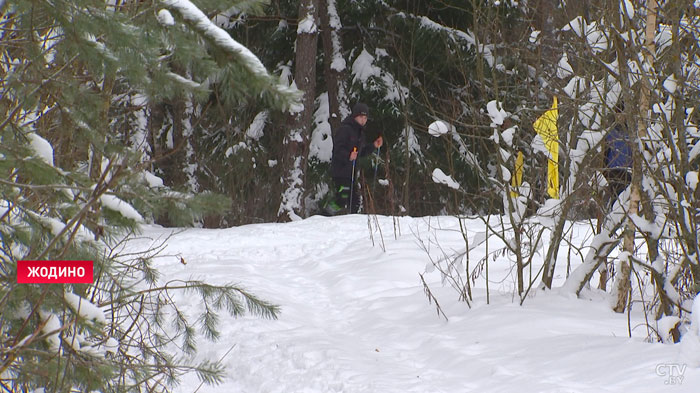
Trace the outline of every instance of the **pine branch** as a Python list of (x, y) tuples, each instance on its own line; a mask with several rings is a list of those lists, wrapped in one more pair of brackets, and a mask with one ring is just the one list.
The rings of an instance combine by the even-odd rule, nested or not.
[(289, 104), (296, 103), (301, 99), (301, 93), (296, 88), (281, 85), (274, 80), (260, 60), (246, 47), (240, 44), (225, 31), (211, 22), (207, 16), (189, 0), (160, 0), (167, 7), (178, 12), (187, 23), (195, 30), (216, 46), (232, 56), (237, 63), (242, 65), (249, 74), (257, 80), (268, 86), (277, 96), (285, 98)]

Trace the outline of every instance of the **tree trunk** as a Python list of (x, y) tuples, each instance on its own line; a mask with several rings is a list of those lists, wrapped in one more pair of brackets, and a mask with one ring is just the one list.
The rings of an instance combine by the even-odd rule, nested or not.
[(342, 54), (342, 43), (340, 37), (340, 33), (342, 26), (335, 7), (335, 0), (320, 0), (320, 11), (321, 33), (324, 55), (324, 74), (328, 92), (329, 110), (329, 123), (332, 130), (337, 130), (340, 126), (342, 119), (342, 111), (347, 108), (347, 99), (344, 88), (344, 75), (346, 68), (346, 64)]
[(318, 18), (319, 0), (304, 0), (300, 2), (299, 15), (299, 23), (297, 31), (295, 70), (295, 81), (297, 88), (303, 92), (303, 109), (290, 115), (290, 132), (285, 136), (283, 164), (284, 175), (283, 179), (285, 190), (282, 196), (282, 200), (278, 213), (278, 220), (283, 221), (300, 219), (303, 214), (304, 206), (305, 179), (308, 154), (308, 146), (309, 136), (311, 132), (314, 108), (316, 77), (316, 59), (318, 35)]
[[(641, 168), (642, 152), (638, 151), (640, 143), (633, 143), (633, 162), (630, 201), (628, 216), (634, 215), (639, 212), (641, 197), (641, 187), (642, 177)], [(654, 41), (656, 29), (656, 18), (657, 4), (656, 0), (649, 0), (647, 4), (647, 17), (644, 58), (644, 62), (648, 64), (652, 62), (655, 51)], [(628, 295), (631, 284), (630, 280), (631, 266), (625, 258), (621, 263), (617, 284), (617, 301), (612, 310), (620, 313), (624, 311), (628, 302)], [(640, 113), (637, 123), (637, 138), (632, 139), (636, 141), (646, 136), (646, 125), (648, 120), (650, 88), (648, 75), (642, 75), (639, 108)], [(630, 256), (634, 254), (634, 246), (635, 230), (633, 222), (629, 219), (624, 233), (623, 248)], [(626, 111), (632, 110), (628, 105)]]

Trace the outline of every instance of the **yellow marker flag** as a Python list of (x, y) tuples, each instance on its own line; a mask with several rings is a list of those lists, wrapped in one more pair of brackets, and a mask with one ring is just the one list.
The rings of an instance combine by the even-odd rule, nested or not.
[(558, 155), (559, 145), (557, 124), (558, 114), (558, 104), (556, 95), (553, 99), (552, 108), (546, 112), (533, 123), (533, 127), (540, 136), (544, 142), (545, 146), (550, 154), (548, 162), (548, 185), (547, 190), (548, 194), (551, 198), (558, 199), (559, 195), (558, 166)]
[(514, 172), (511, 178), (511, 185), (512, 187), (511, 196), (516, 198), (519, 194), (518, 189), (522, 183), (522, 174), (524, 162), (524, 156), (522, 151), (518, 151), (515, 162), (514, 168)]

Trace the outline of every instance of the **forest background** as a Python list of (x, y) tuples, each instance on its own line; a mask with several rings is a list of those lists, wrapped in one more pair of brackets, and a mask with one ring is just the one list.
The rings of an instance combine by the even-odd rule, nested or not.
[[(296, 220), (315, 214), (328, 194), (332, 135), (355, 101), (370, 104), (369, 139), (381, 133), (386, 144), (359, 167), (365, 213), (416, 216), (450, 215), (483, 219), (488, 231), (479, 239), (465, 237), (465, 249), (437, 264), (465, 301), (471, 299), (469, 250), (493, 236), (500, 236), (517, 276), (515, 292), (522, 303), (532, 288), (551, 288), (560, 245), (583, 257), (583, 265), (568, 273), (564, 289), (578, 295), (594, 276), (615, 301), (612, 309), (622, 313), (638, 300), (653, 322), (657, 340), (677, 342), (688, 327), (693, 298), (700, 290), (699, 192), (700, 140), (695, 107), (700, 90), (698, 1), (536, 0), (335, 1), (113, 0), (0, 1), (0, 232), (2, 236), (0, 314), (2, 377), (17, 391), (53, 383), (56, 390), (84, 384), (90, 389), (176, 379), (178, 371), (189, 368), (163, 353), (164, 343), (182, 339), (186, 352), (194, 349), (193, 328), (168, 295), (173, 283), (161, 284), (148, 255), (124, 254), (122, 240), (138, 233), (141, 223), (218, 228), (253, 223)], [(246, 310), (274, 318), (277, 308), (234, 285), (213, 286), (204, 282), (185, 282), (174, 287), (198, 293), (207, 306), (199, 320), (208, 337), (216, 337), (217, 309), (238, 315)], [(21, 260), (93, 260), (99, 277), (93, 285), (16, 285), (16, 261)], [(605, 135), (620, 124), (633, 144), (632, 184), (616, 201), (607, 190), (603, 160)], [(594, 236), (585, 244), (568, 243), (571, 220), (590, 222)], [(111, 317), (97, 321), (75, 309), (75, 296), (101, 308)], [(557, 123), (549, 137), (538, 134), (532, 124), (549, 112)], [(215, 381), (221, 369), (204, 363), (194, 368), (205, 381)], [(612, 259), (607, 256), (622, 242), (624, 251)], [(110, 349), (115, 336), (125, 345), (118, 351)], [(464, 260), (467, 268), (455, 270), (453, 262)], [(544, 262), (533, 270), (535, 255)]]

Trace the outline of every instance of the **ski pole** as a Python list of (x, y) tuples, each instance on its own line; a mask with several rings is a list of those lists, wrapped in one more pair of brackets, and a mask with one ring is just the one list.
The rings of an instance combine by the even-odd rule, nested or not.
[[(349, 200), (349, 211), (352, 215), (352, 205), (354, 185), (356, 163), (357, 159), (356, 158), (353, 160), (352, 167), (351, 186)], [(357, 147), (353, 147), (353, 153), (357, 152)]]

